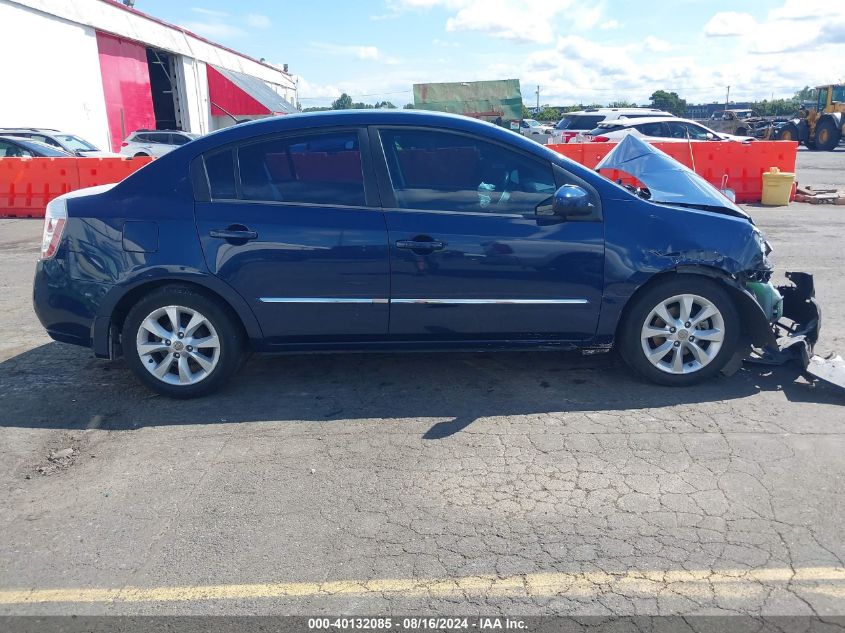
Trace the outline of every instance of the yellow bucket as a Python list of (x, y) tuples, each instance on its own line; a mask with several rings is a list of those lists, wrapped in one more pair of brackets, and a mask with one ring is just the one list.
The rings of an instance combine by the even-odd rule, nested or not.
[(762, 174), (763, 183), (761, 203), (766, 206), (781, 206), (788, 205), (795, 177), (795, 173), (782, 172), (776, 167), (771, 167), (769, 171)]

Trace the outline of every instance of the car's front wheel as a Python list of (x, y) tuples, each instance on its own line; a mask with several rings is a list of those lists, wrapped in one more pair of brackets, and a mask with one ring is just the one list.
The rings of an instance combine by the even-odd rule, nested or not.
[(126, 317), (122, 335), (122, 345), (127, 362), (140, 380), (155, 391), (169, 397), (190, 398), (206, 394), (220, 387), (238, 367), (245, 351), (240, 327), (219, 303), (187, 287), (169, 286), (155, 291), (137, 303)]
[(734, 303), (726, 290), (717, 281), (693, 275), (678, 277), (659, 282), (636, 297), (628, 309), (619, 334), (621, 355), (636, 372), (656, 383), (673, 386), (691, 385), (717, 374), (733, 356), (740, 341), (741, 322)]

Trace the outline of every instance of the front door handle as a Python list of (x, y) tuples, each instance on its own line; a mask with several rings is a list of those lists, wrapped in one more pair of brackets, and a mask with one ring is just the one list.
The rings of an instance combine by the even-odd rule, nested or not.
[(245, 241), (257, 239), (258, 233), (245, 227), (237, 226), (231, 226), (225, 229), (214, 229), (209, 232), (210, 237), (228, 240), (232, 240)]
[(416, 240), (399, 240), (395, 242), (396, 248), (410, 250), (417, 252), (431, 252), (444, 249), (446, 245), (442, 241), (414, 239)]

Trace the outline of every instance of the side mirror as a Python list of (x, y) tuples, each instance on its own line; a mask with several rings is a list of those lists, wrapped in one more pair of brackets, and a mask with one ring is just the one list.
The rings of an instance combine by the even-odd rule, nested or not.
[(707, 140), (712, 140), (716, 138), (716, 137), (713, 133), (707, 132), (706, 135), (705, 134)]
[(581, 217), (593, 214), (594, 207), (590, 200), (590, 196), (587, 191), (580, 187), (575, 185), (563, 185), (554, 193), (552, 208), (554, 215), (562, 217)]

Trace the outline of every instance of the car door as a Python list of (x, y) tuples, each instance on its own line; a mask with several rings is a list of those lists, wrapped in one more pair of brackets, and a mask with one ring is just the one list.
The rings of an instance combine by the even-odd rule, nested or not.
[(557, 173), (550, 162), (503, 144), (472, 135), (442, 130), (400, 127), (384, 127), (372, 132), (376, 168), (387, 222), (390, 248), (391, 286), (390, 336), (392, 340), (451, 341), (531, 339), (581, 341), (595, 333), (603, 287), (603, 226), (596, 194), (597, 213), (584, 221), (564, 221), (551, 214), (551, 199), (557, 187), (568, 182), (589, 186), (560, 169)]
[(386, 227), (370, 165), (366, 130), (353, 128), (269, 136), (213, 151), (202, 158), (209, 190), (201, 191), (195, 206), (198, 231), (209, 270), (236, 289), (252, 306), (269, 344), (285, 344), (383, 340), (388, 332), (389, 266)]

